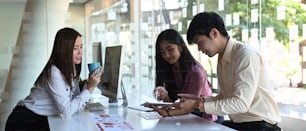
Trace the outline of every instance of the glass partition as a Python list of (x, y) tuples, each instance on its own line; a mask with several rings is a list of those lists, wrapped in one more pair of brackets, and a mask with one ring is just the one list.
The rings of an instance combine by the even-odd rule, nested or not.
[[(158, 34), (163, 30), (169, 28), (173, 28), (179, 31), (186, 40), (186, 33), (189, 23), (193, 16), (199, 12), (208, 11), (214, 11), (221, 15), (224, 20), (230, 35), (236, 39), (252, 45), (260, 50), (268, 58), (270, 65), (277, 68), (270, 68), (274, 75), (279, 77), (272, 77), (276, 84), (280, 84), (284, 80), (294, 80), (296, 83), (301, 80), (300, 67), (300, 58), (298, 48), (299, 42), (306, 38), (306, 21), (305, 6), (298, 1), (282, 0), (274, 0), (270, 1), (264, 0), (106, 0), (93, 0), (86, 3), (85, 7), (86, 13), (86, 41), (89, 45), (96, 42), (102, 42), (102, 52), (105, 52), (105, 47), (112, 45), (123, 45), (123, 61), (122, 76), (125, 81), (127, 88), (132, 88), (147, 94), (152, 94), (155, 83), (155, 41)], [(215, 76), (217, 60), (217, 56), (209, 58), (205, 55), (198, 52), (196, 46), (190, 46), (194, 56), (199, 60), (212, 78), (210, 81), (213, 82), (214, 88), (217, 89), (217, 81)], [(87, 57), (91, 58), (90, 47), (88, 47), (88, 52)]]

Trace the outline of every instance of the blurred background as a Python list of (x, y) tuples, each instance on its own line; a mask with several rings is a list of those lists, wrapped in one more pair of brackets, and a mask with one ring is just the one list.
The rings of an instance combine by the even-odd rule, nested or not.
[[(236, 39), (251, 45), (260, 50), (269, 62), (270, 66), (271, 78), (275, 92), (274, 96), (277, 100), (282, 114), (286, 119), (306, 120), (306, 90), (305, 86), (306, 80), (306, 4), (305, 0), (0, 0), (0, 73), (0, 128), (4, 124), (8, 115), (19, 100), (28, 95), (33, 83), (47, 61), (51, 52), (54, 38), (56, 31), (63, 27), (73, 27), (83, 35), (84, 52), (81, 78), (86, 79), (88, 74), (87, 63), (98, 61), (99, 55), (104, 58), (105, 46), (124, 45), (121, 72), (121, 78), (124, 82), (127, 93), (141, 92), (148, 95), (152, 95), (155, 81), (155, 41), (157, 36), (162, 30), (170, 28), (178, 30), (186, 40), (186, 31), (190, 21), (197, 13), (205, 11), (213, 11), (222, 16), (230, 35)], [(198, 52), (196, 46), (188, 46), (193, 54), (206, 70), (213, 84), (214, 92), (218, 93), (218, 85), (216, 77), (216, 70), (217, 56), (210, 58)]]

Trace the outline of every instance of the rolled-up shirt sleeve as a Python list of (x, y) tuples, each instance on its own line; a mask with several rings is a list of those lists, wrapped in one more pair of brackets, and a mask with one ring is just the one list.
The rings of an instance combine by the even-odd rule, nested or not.
[[(209, 102), (209, 101), (205, 102), (204, 108), (207, 113), (221, 115), (231, 114), (244, 113), (248, 111), (251, 104), (253, 100), (258, 86), (257, 84), (259, 79), (260, 65), (260, 61), (259, 57), (256, 53), (242, 52), (243, 53), (237, 56), (240, 56), (236, 58), (238, 62), (232, 64), (232, 66), (235, 66), (233, 72), (225, 72), (229, 70), (223, 70), (223, 74), (219, 74), (221, 79), (222, 84), (223, 86), (221, 92), (223, 94), (227, 94), (225, 98), (218, 100)], [(228, 66), (222, 68), (229, 68)], [(230, 74), (234, 72), (234, 75)], [(227, 77), (231, 75), (233, 77)]]
[(277, 104), (271, 94), (273, 87), (271, 86), (269, 74), (269, 68), (264, 58), (259, 51), (248, 44), (244, 44), (235, 40), (230, 38), (224, 51), (223, 55), (218, 58), (217, 73), (218, 80), (218, 84), (220, 88), (220, 94), (216, 97), (211, 98), (213, 99), (204, 99), (207, 100), (204, 104), (205, 112), (210, 114), (225, 115), (229, 115), (230, 120), (236, 123), (255, 121), (265, 121), (274, 124), (280, 122), (281, 120), (280, 114), (278, 109)]

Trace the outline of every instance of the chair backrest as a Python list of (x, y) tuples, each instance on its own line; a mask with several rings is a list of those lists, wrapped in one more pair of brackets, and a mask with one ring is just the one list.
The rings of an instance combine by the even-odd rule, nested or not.
[(282, 120), (280, 124), (279, 123), (279, 127), (281, 127), (283, 131), (305, 131), (306, 129), (306, 120), (296, 118), (288, 116), (282, 116)]

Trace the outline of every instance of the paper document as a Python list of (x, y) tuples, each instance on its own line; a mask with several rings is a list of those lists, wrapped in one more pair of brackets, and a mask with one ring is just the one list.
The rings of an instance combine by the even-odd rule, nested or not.
[(112, 115), (102, 114), (100, 115), (94, 114), (90, 116), (90, 118), (95, 124), (98, 131), (129, 131), (134, 129), (133, 127), (124, 120), (124, 118), (118, 115)]

